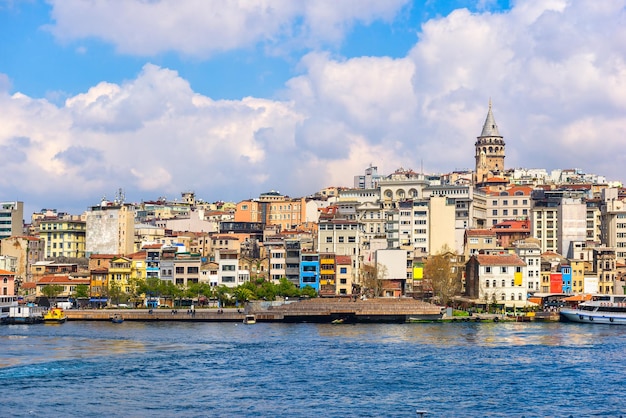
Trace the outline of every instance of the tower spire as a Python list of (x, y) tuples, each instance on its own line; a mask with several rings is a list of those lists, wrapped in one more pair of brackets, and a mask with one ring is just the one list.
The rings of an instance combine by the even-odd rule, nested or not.
[(498, 137), (500, 136), (497, 125), (494, 118), (492, 111), (492, 102), (490, 97), (489, 102), (488, 113), (482, 130), (481, 137)]

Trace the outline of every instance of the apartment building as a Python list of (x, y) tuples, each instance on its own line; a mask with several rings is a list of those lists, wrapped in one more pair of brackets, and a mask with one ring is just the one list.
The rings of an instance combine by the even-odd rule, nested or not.
[(30, 266), (35, 263), (45, 260), (45, 241), (39, 237), (31, 236), (16, 236), (6, 238), (0, 240), (0, 254), (16, 258), (16, 278), (21, 279), (23, 283), (34, 282)]
[(615, 188), (602, 190), (602, 203), (600, 206), (601, 219), (600, 234), (600, 241), (608, 247), (615, 248), (617, 259), (621, 262), (626, 261), (626, 206), (623, 196), (619, 196), (619, 191)]
[(39, 235), (44, 239), (45, 245), (45, 258), (56, 257), (83, 258), (86, 256), (85, 248), (86, 242), (86, 222), (82, 220), (77, 216), (62, 218), (44, 219), (39, 222)]
[(470, 257), (466, 265), (466, 283), (465, 296), (480, 301), (486, 305), (494, 304), (503, 306), (508, 309), (527, 307), (528, 286), (526, 269), (528, 265), (516, 254), (478, 254)]
[(501, 191), (488, 191), (486, 198), (486, 225), (491, 226), (510, 220), (522, 220), (529, 219), (531, 207), (531, 196), (532, 188), (528, 186), (511, 186)]
[(532, 197), (531, 224), (533, 237), (539, 239), (542, 250), (555, 252), (570, 258), (572, 253), (572, 243), (576, 241), (585, 241), (587, 234), (587, 207), (580, 192), (563, 190), (533, 190)]
[(24, 234), (24, 229), (23, 202), (19, 201), (11, 201), (7, 202), (0, 202), (0, 239), (2, 239), (13, 236), (19, 236)]
[(93, 206), (85, 214), (86, 225), (85, 246), (85, 251), (87, 255), (92, 254), (130, 254), (134, 252), (134, 206), (120, 203), (103, 201), (100, 206)]
[(341, 295), (349, 295), (353, 293), (353, 289), (356, 284), (355, 279), (355, 275), (353, 269), (353, 264), (352, 257), (348, 256), (335, 256), (336, 266), (336, 294)]
[(526, 265), (527, 287), (527, 291), (532, 294), (541, 290), (540, 283), (541, 285), (541, 249), (538, 243), (529, 240), (525, 241), (517, 242), (514, 248), (515, 252)]

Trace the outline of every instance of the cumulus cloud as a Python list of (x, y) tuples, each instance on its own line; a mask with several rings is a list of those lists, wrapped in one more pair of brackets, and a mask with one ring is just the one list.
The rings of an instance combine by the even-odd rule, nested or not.
[(376, 20), (389, 21), (407, 4), (409, 0), (346, 0), (339, 2), (329, 0), (307, 1), (277, 0), (246, 0), (217, 2), (201, 0), (167, 0), (155, 1), (127, 0), (122, 2), (111, 0), (52, 0), (52, 16), (55, 21), (49, 28), (60, 41), (69, 41), (86, 38), (97, 38), (114, 44), (117, 50), (123, 53), (148, 56), (174, 50), (185, 55), (206, 57), (216, 52), (252, 47), (258, 44), (281, 49), (286, 45), (296, 49), (313, 47), (340, 42), (347, 31), (357, 22), (368, 24)]
[[(201, 198), (239, 200), (273, 189), (295, 196), (308, 194), (330, 185), (347, 185), (371, 163), (387, 174), (401, 166), (429, 172), (444, 172), (474, 166), (474, 141), (480, 133), (491, 97), (496, 121), (507, 144), (507, 167), (577, 168), (625, 181), (621, 168), (626, 124), (626, 1), (599, 1), (592, 2), (530, 0), (517, 2), (511, 11), (500, 13), (472, 13), (463, 9), (425, 23), (415, 45), (405, 58), (361, 57), (347, 59), (322, 52), (307, 53), (299, 62), (299, 74), (288, 80), (274, 99), (247, 97), (240, 100), (216, 100), (197, 93), (177, 71), (148, 64), (135, 76), (120, 84), (102, 82), (56, 106), (45, 100), (0, 91), (0, 152), (10, 157), (0, 169), (0, 181), (9, 188), (9, 178), (20, 178), (19, 187), (33, 191), (31, 198), (45, 201), (67, 189), (94, 203), (103, 194), (123, 186), (131, 200), (166, 195), (175, 196), (183, 190), (194, 189)], [(87, 36), (87, 26), (70, 29), (69, 21), (106, 4), (103, 0), (77, 3), (74, 18), (70, 7), (55, 3), (58, 36), (71, 37)], [(176, 44), (191, 32), (183, 30), (164, 45), (188, 53), (207, 52), (218, 45), (212, 39), (184, 49)], [(337, 22), (392, 16), (394, 9), (375, 9), (375, 13), (351, 14), (341, 7), (334, 11)], [(271, 38), (286, 29), (279, 23), (274, 29), (245, 35), (234, 34), (237, 45)], [(128, 42), (124, 49), (149, 51), (161, 41), (155, 34), (153, 47), (145, 36)], [(144, 7), (145, 2), (123, 2), (119, 20), (130, 27), (130, 9)], [(287, 11), (264, 10), (257, 13), (297, 13), (295, 2), (286, 2)], [(181, 15), (174, 13), (164, 24), (155, 19), (156, 25), (176, 25)], [(168, 2), (157, 2), (155, 13), (163, 14)], [(325, 20), (307, 11), (309, 22)], [(233, 11), (222, 10), (224, 20)], [(107, 32), (111, 38), (118, 27)]]

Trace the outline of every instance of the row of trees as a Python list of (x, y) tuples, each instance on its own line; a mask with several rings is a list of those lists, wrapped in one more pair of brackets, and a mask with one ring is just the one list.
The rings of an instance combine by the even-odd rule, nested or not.
[(191, 283), (187, 286), (177, 285), (170, 281), (166, 281), (155, 278), (134, 280), (130, 287), (133, 291), (129, 293), (124, 292), (120, 285), (114, 282), (108, 288), (108, 296), (113, 304), (125, 303), (130, 301), (134, 303), (140, 299), (163, 299), (172, 301), (172, 305), (179, 306), (183, 300), (196, 300), (198, 304), (203, 305), (214, 303), (222, 307), (231, 306), (253, 300), (274, 300), (278, 297), (298, 297), (302, 296), (317, 297), (316, 291), (309, 286), (301, 289), (296, 286), (285, 278), (281, 279), (278, 284), (266, 281), (262, 278), (258, 278), (233, 288), (222, 285), (215, 287), (205, 283)]

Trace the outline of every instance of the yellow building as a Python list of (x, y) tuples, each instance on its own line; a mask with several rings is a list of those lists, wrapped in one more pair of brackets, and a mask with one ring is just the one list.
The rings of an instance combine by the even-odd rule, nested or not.
[(335, 257), (336, 267), (336, 293), (339, 295), (351, 295), (353, 292), (354, 279), (354, 275), (353, 264), (351, 256), (345, 256), (339, 255)]
[(53, 257), (85, 258), (86, 227), (86, 223), (78, 219), (67, 220), (59, 219), (53, 219), (51, 220), (42, 220), (40, 223), (40, 237), (44, 239), (45, 243), (45, 258)]
[(572, 276), (572, 293), (576, 294), (584, 292), (584, 284), (585, 270), (590, 269), (587, 267), (589, 263), (582, 260), (578, 260), (570, 259), (571, 272)]
[(319, 292), (320, 296), (332, 296), (336, 294), (336, 269), (335, 254), (331, 253), (320, 253), (320, 287)]

